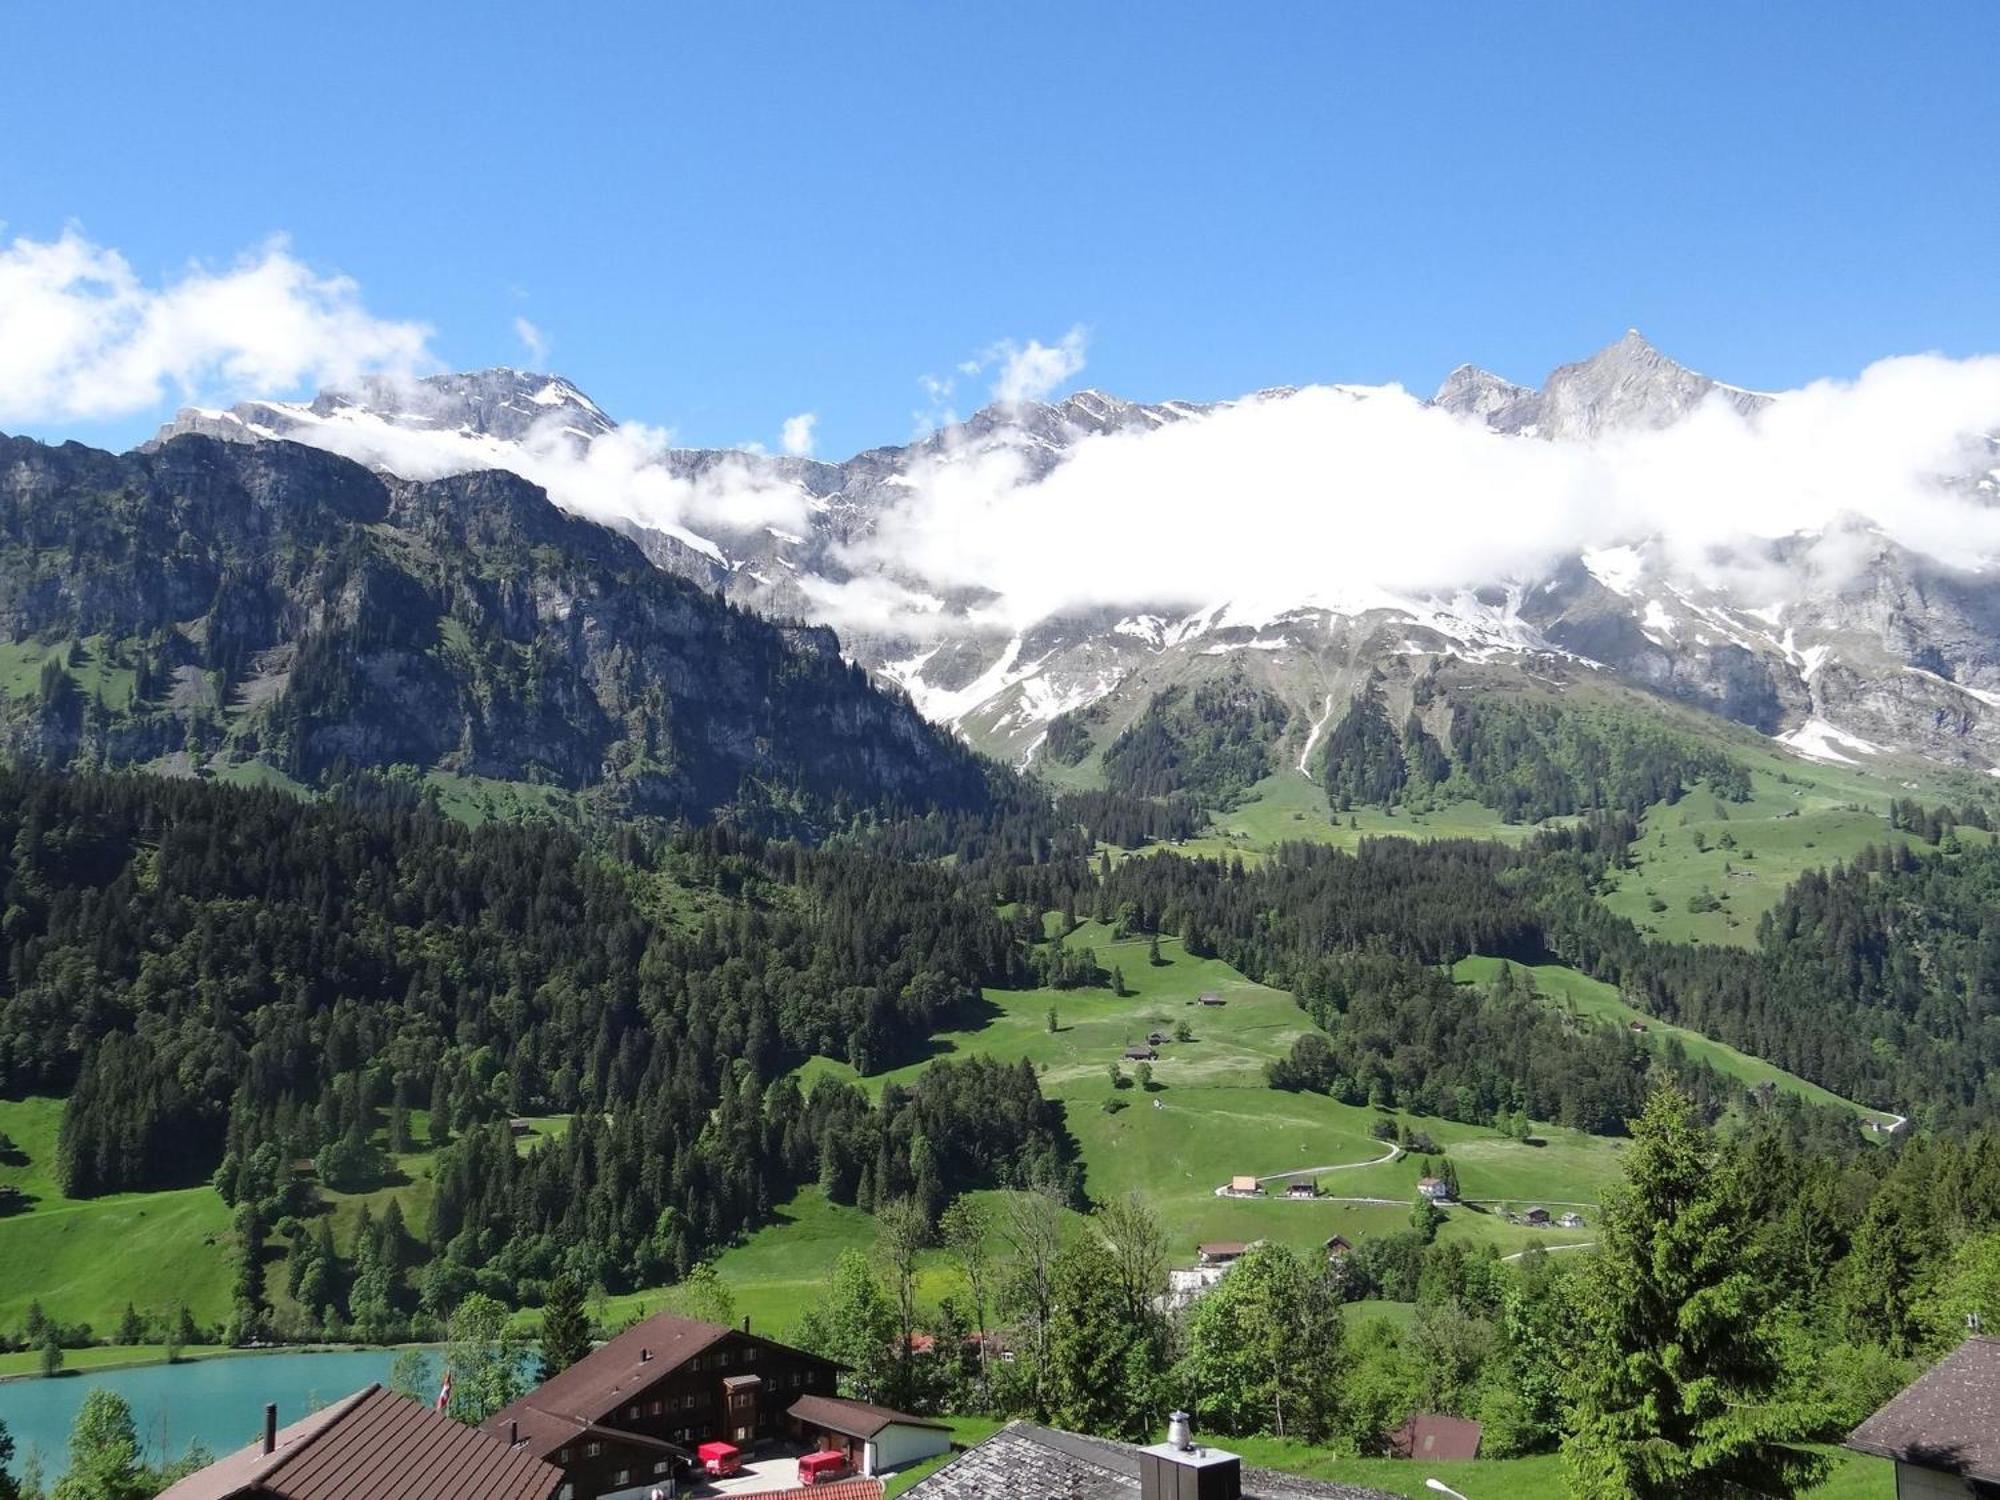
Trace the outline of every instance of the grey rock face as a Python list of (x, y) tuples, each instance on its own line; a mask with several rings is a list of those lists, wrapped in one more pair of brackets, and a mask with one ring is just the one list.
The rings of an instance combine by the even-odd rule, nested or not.
[(1432, 398), (1434, 405), (1481, 418), (1496, 431), (1537, 436), (1551, 440), (1584, 440), (1614, 431), (1663, 428), (1681, 421), (1713, 393), (1747, 416), (1764, 407), (1771, 397), (1725, 385), (1681, 366), (1659, 352), (1634, 329), (1585, 361), (1558, 367), (1538, 392), (1467, 364), (1452, 372)]

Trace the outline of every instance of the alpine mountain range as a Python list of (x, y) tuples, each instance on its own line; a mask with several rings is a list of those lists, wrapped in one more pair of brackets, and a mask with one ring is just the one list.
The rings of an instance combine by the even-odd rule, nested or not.
[[(1420, 677), (1466, 673), (1489, 685), (1529, 676), (1544, 688), (1589, 683), (1720, 716), (1820, 761), (1886, 765), (1903, 756), (2000, 775), (2000, 577), (1910, 549), (1857, 515), (1764, 543), (1737, 568), (1690, 570), (1647, 534), (1573, 552), (1530, 576), (1468, 577), (1449, 590), (1351, 589), (1292, 599), (1172, 597), (1068, 606), (1028, 622), (997, 623), (985, 590), (922, 575), (909, 560), (862, 546), (925, 473), (1001, 454), (1032, 484), (1099, 439), (1205, 420), (1232, 403), (1136, 403), (1088, 388), (1057, 401), (994, 404), (905, 445), (869, 449), (840, 462), (746, 450), (659, 447), (642, 452), (638, 468), (679, 495), (750, 495), (748, 506), (715, 503), (664, 521), (636, 505), (626, 515), (581, 505), (550, 483), (550, 498), (626, 532), (653, 564), (764, 616), (836, 626), (846, 656), (977, 748), (1031, 770), (1059, 718), (1101, 748), (1163, 691), (1237, 673), (1290, 709), (1282, 755), (1309, 776), (1324, 726), (1369, 683), (1407, 710)], [(184, 409), (147, 447), (193, 433), (236, 443), (296, 442), (332, 450), (408, 481), (497, 468), (545, 483), (552, 468), (587, 471), (625, 431), (577, 387), (557, 376), (500, 368), (410, 380), (373, 380), (302, 403), (250, 401), (225, 410)], [(1428, 403), (1490, 430), (1491, 442), (1571, 444), (1673, 427), (1716, 405), (1752, 419), (1775, 399), (1684, 369), (1633, 331), (1532, 388), (1467, 364), (1449, 374)], [(849, 589), (877, 586), (926, 601), (922, 619), (860, 620), (841, 606)], [(1975, 463), (1946, 482), (1977, 505), (1994, 504), (1998, 470)], [(773, 522), (757, 497), (782, 497), (805, 522)], [(1300, 393), (1282, 387), (1243, 399), (1285, 403)], [(1829, 532), (1838, 532), (1838, 565), (1827, 563)]]

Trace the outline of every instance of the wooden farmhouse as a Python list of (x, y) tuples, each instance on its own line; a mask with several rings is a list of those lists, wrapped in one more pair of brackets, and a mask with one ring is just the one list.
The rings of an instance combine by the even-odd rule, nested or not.
[(839, 1367), (833, 1361), (737, 1329), (662, 1313), (635, 1325), (487, 1420), (482, 1430), (562, 1469), (568, 1483), (558, 1500), (639, 1500), (696, 1462), (695, 1449), (718, 1442), (744, 1450), (765, 1442), (801, 1439), (801, 1423), (790, 1414), (804, 1396), (834, 1397)]

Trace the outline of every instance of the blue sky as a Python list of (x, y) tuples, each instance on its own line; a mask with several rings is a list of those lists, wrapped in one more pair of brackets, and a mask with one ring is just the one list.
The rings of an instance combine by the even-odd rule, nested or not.
[[(0, 217), (9, 235), (49, 241), (71, 223), (150, 283), (172, 282), (192, 260), (223, 268), (279, 232), (312, 268), (352, 276), (370, 313), (430, 324), (434, 356), (452, 367), (528, 362), (513, 323), (527, 317), (548, 341), (544, 365), (570, 375), (614, 414), (667, 425), (689, 443), (776, 442), (785, 417), (812, 410), (826, 454), (906, 438), (928, 405), (918, 377), (942, 375), (996, 342), (1088, 332), (1086, 383), (1141, 398), (1224, 396), (1280, 382), (1399, 380), (1424, 391), (1463, 359), (1530, 382), (1635, 324), (1682, 361), (1742, 384), (1781, 388), (1898, 352), (2000, 350), (2000, 97), (1990, 84), (2000, 13), (1993, 4), (1519, 5), (662, 5), (350, 4), (12, 7), (0, 67)], [(14, 429), (121, 444), (147, 432), (160, 410), (14, 421)], [(950, 404), (971, 410), (991, 376), (959, 376)]]

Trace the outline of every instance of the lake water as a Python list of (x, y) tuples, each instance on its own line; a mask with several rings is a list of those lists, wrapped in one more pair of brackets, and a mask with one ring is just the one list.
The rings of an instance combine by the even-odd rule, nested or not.
[(129, 1401), (148, 1462), (183, 1454), (191, 1442), (199, 1441), (219, 1456), (261, 1438), (264, 1404), (276, 1401), (282, 1427), (373, 1382), (387, 1382), (396, 1350), (371, 1350), (358, 1352), (282, 1353), (221, 1357), (183, 1363), (0, 1382), (0, 1416), (16, 1443), (13, 1473), (20, 1475), (31, 1444), (39, 1451), (48, 1478), (65, 1469), (67, 1432), (85, 1396), (94, 1386), (112, 1390)]

